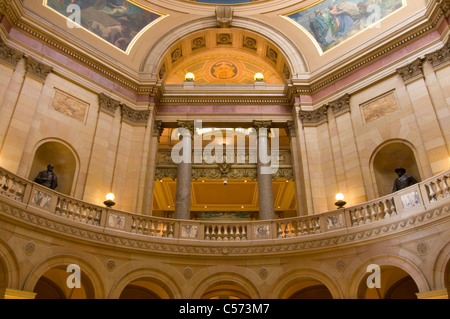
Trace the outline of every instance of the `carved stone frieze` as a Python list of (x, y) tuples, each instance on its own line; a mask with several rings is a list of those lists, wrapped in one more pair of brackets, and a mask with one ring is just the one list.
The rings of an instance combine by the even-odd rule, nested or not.
[(426, 55), (427, 60), (431, 63), (434, 69), (435, 69), (449, 62), (450, 60), (450, 41), (448, 41), (445, 46), (441, 49), (436, 51), (430, 54)]
[(122, 120), (132, 125), (146, 125), (150, 115), (150, 111), (148, 110), (136, 110), (128, 106), (122, 104), (121, 106)]
[(16, 67), (18, 62), (22, 59), (24, 55), (23, 53), (12, 48), (8, 46), (0, 39), (0, 61), (5, 63), (15, 68)]
[(100, 94), (99, 95), (99, 104), (100, 110), (105, 112), (113, 116), (114, 116), (117, 109), (121, 104), (120, 102), (109, 97), (102, 93)]
[(397, 71), (404, 81), (406, 85), (407, 84), (418, 78), (423, 77), (423, 59), (419, 58), (413, 62), (404, 67), (398, 69)]
[(170, 178), (174, 181), (177, 177), (177, 168), (175, 167), (171, 168), (157, 168), (155, 174), (155, 180), (161, 180), (164, 178)]
[(44, 64), (33, 58), (28, 56), (27, 61), (26, 74), (40, 81), (45, 82), (46, 79), (48, 75), (52, 72), (53, 68), (49, 66)]

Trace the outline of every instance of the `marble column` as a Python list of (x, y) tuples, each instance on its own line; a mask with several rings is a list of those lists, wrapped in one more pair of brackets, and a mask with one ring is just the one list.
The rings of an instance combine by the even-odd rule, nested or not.
[(268, 134), (272, 125), (272, 121), (254, 121), (252, 126), (256, 129), (258, 150), (257, 155), (257, 167), (258, 189), (259, 211), (259, 216), (260, 220), (268, 220), (276, 218), (274, 208), (273, 188), (272, 181), (273, 176), (271, 167), (271, 163), (269, 149)]
[[(190, 220), (191, 189), (192, 175), (192, 141), (194, 134), (194, 121), (178, 121), (178, 127), (189, 131), (191, 137), (180, 135), (181, 143), (183, 143), (183, 147), (180, 156), (189, 160), (183, 160), (178, 164), (177, 171), (176, 203), (175, 208), (174, 218), (179, 219)], [(185, 156), (184, 152), (190, 152), (189, 156)]]

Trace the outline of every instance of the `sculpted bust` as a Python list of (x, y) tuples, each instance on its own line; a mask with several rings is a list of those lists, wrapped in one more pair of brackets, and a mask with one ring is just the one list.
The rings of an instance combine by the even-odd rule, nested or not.
[(398, 174), (398, 178), (395, 179), (394, 184), (393, 191), (391, 192), (395, 192), (397, 191), (418, 183), (416, 179), (411, 176), (404, 174), (406, 173), (406, 169), (399, 167), (394, 170)]
[(57, 182), (57, 177), (55, 173), (53, 172), (54, 168), (53, 164), (49, 164), (46, 171), (43, 171), (38, 174), (34, 181), (39, 184), (49, 188), (55, 190), (58, 185)]

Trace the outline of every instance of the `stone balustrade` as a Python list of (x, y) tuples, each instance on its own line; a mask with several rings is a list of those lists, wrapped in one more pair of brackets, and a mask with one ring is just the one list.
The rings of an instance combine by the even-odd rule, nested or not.
[(226, 221), (182, 220), (140, 215), (90, 204), (56, 192), (0, 168), (0, 200), (7, 202), (11, 201), (26, 208), (30, 208), (43, 214), (48, 213), (73, 222), (106, 229), (110, 231), (119, 231), (139, 236), (183, 240), (199, 240), (211, 242), (262, 240), (283, 240), (291, 238), (309, 236), (341, 230), (350, 229), (369, 224), (382, 223), (385, 219), (403, 218), (440, 204), (445, 199), (450, 197), (449, 186), (450, 169), (444, 172), (417, 184), (392, 194), (350, 207), (338, 209), (320, 214), (284, 219), (249, 221), (240, 222)]

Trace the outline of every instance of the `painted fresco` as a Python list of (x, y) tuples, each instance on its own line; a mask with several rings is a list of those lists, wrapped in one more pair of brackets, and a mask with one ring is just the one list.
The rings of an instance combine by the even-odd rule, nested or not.
[(406, 5), (406, 0), (324, 0), (311, 7), (286, 16), (286, 17), (299, 25), (308, 32), (316, 40), (323, 53), (338, 45), (347, 39), (370, 27), (380, 27), (382, 19)]
[(72, 4), (78, 5), (81, 9), (80, 20), (80, 25), (120, 49), (126, 51), (133, 40), (140, 32), (156, 20), (162, 16), (149, 11), (128, 1), (114, 0), (47, 0), (43, 3), (65, 16), (69, 18), (72, 14), (72, 10), (68, 12), (68, 6)]

